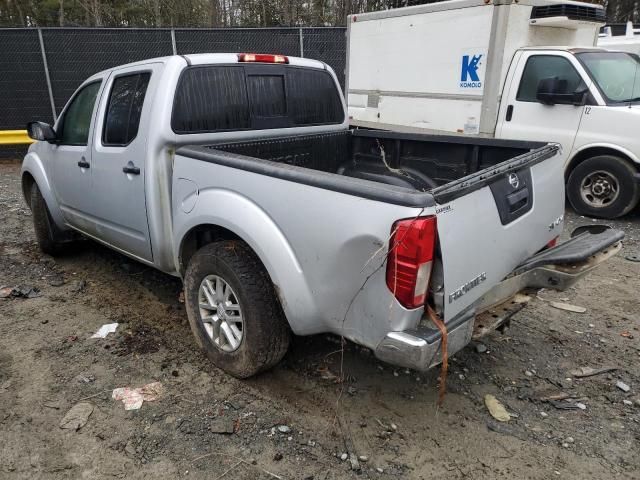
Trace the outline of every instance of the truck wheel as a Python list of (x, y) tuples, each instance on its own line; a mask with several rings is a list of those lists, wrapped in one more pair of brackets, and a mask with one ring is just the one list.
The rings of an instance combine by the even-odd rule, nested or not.
[(637, 180), (634, 176), (637, 171), (627, 161), (619, 157), (610, 155), (600, 155), (588, 159), (579, 164), (570, 174), (567, 184), (567, 195), (572, 206), (579, 214), (602, 218), (616, 218), (626, 214), (636, 206), (640, 197), (640, 190)]
[(31, 190), (31, 208), (33, 219), (35, 235), (40, 249), (43, 253), (53, 256), (59, 255), (61, 253), (63, 246), (62, 238), (52, 222), (51, 217), (46, 204), (37, 184), (33, 183)]
[(217, 367), (238, 378), (246, 378), (272, 367), (279, 362), (286, 352), (290, 341), (290, 331), (269, 275), (255, 253), (242, 241), (221, 241), (206, 245), (194, 254), (188, 265), (184, 279), (185, 301), (189, 322), (197, 341), (210, 359)]

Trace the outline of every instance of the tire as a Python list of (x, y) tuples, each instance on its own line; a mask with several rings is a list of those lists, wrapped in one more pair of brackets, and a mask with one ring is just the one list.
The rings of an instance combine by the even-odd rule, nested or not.
[(60, 234), (53, 223), (47, 206), (37, 184), (33, 183), (31, 190), (31, 208), (36, 239), (40, 249), (44, 253), (53, 256), (59, 255), (62, 252), (64, 243)]
[[(189, 323), (198, 343), (215, 366), (238, 378), (247, 378), (272, 367), (280, 361), (288, 349), (291, 334), (272, 282), (266, 270), (254, 252), (242, 241), (221, 241), (206, 245), (196, 252), (189, 262), (184, 279), (185, 301)], [(234, 345), (222, 327), (226, 322), (228, 331), (234, 326), (235, 337), (241, 332), (239, 345)], [(242, 316), (242, 324), (237, 323), (238, 314)], [(225, 289), (225, 283), (232, 291)], [(202, 321), (208, 317), (209, 321)], [(221, 299), (224, 304), (221, 308)], [(212, 308), (215, 303), (218, 307)]]
[(591, 217), (606, 218), (610, 219), (620, 217), (631, 211), (637, 204), (640, 197), (640, 188), (635, 178), (636, 170), (629, 162), (619, 157), (611, 155), (600, 155), (588, 159), (577, 165), (570, 174), (567, 184), (567, 195), (570, 202), (577, 213)]

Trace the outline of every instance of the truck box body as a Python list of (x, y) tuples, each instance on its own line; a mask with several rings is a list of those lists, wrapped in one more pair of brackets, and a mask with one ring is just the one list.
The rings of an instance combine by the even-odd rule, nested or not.
[(353, 125), (383, 128), (401, 127), (405, 129), (489, 135), (494, 135), (500, 97), (514, 52), (522, 47), (564, 45), (594, 45), (604, 17), (602, 7), (586, 3), (537, 0), (494, 2), (486, 3), (482, 0), (454, 0), (445, 2), (351, 16), (348, 21), (347, 89), (349, 114)]

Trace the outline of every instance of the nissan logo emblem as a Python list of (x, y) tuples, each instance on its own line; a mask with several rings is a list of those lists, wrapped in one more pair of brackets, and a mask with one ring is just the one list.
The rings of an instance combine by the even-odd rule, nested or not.
[(508, 180), (509, 183), (514, 189), (519, 187), (519, 179), (517, 175), (518, 174), (512, 173), (510, 175), (509, 173)]

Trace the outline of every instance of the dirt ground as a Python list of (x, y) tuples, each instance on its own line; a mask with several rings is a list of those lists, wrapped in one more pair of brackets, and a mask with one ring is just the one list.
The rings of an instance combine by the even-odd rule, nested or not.
[[(470, 345), (451, 360), (445, 406), (436, 408), (438, 370), (420, 374), (380, 363), (368, 351), (347, 343), (342, 357), (340, 339), (327, 335), (295, 339), (290, 352), (276, 369), (251, 380), (239, 381), (214, 368), (194, 344), (180, 299), (181, 281), (144, 267), (89, 241), (56, 260), (41, 254), (35, 244), (30, 213), (20, 195), (19, 163), (0, 163), (0, 287), (28, 286), (40, 290), (31, 298), (13, 297), (0, 299), (0, 479), (134, 478), (283, 479), (403, 478), (412, 479), (569, 479), (640, 478), (640, 274), (640, 264), (624, 258), (640, 252), (640, 213), (612, 223), (628, 233), (622, 252), (575, 287), (563, 293), (544, 291), (516, 316), (509, 330), (486, 337), (481, 346)], [(122, 403), (112, 399), (113, 388), (142, 385), (161, 381), (164, 391), (157, 401), (145, 402), (139, 410), (125, 411)], [(76, 431), (58, 426), (68, 410), (81, 400), (94, 406), (86, 424)], [(514, 417), (507, 423), (497, 423), (489, 414), (483, 401), (486, 393), (494, 394)], [(569, 371), (583, 366), (618, 368), (611, 372), (581, 379), (573, 378)], [(545, 402), (545, 397), (566, 393), (587, 408), (564, 410), (571, 402)], [(118, 330), (104, 339), (89, 338), (102, 324), (119, 322)], [(550, 299), (586, 307), (586, 313), (573, 313), (550, 307)], [(567, 229), (593, 222), (568, 211)], [(360, 471), (353, 470), (344, 452), (360, 457)], [(619, 379), (631, 387), (627, 394), (615, 386)], [(347, 382), (335, 383), (342, 364)], [(222, 427), (234, 433), (215, 433)]]

